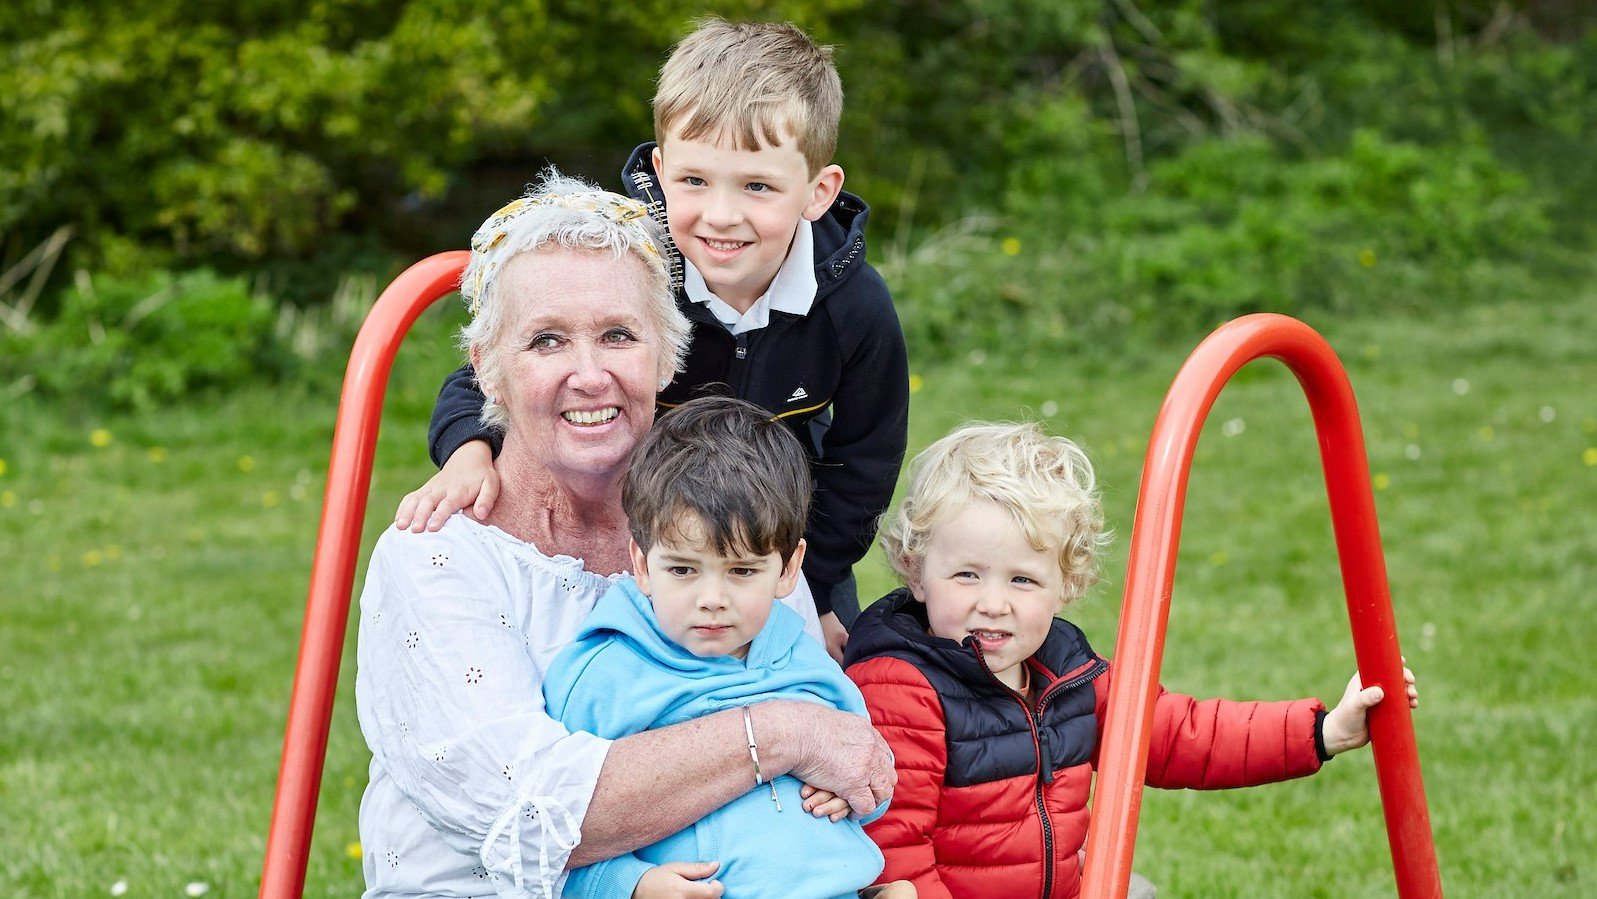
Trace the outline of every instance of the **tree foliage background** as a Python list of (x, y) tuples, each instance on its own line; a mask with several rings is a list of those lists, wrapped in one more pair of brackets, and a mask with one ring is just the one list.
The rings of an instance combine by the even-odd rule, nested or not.
[[(446, 0), (258, 0), (206, 6), (167, 0), (18, 0), (0, 16), (0, 389), (73, 392), (67, 377), (40, 376), (52, 364), (105, 389), (103, 399), (137, 405), (248, 377), (315, 367), (359, 315), (334, 309), (423, 253), (454, 246), (549, 160), (610, 186), (628, 149), (653, 135), (648, 107), (657, 66), (698, 15), (792, 20), (837, 48), (848, 101), (839, 153), (850, 187), (873, 204), (873, 256), (893, 284), (913, 349), (932, 356), (985, 347), (1045, 354), (1129, 331), (1160, 333), (1259, 309), (1337, 311), (1371, 304), (1442, 305), (1531, 288), (1538, 278), (1580, 265), (1594, 242), (1591, 212), (1597, 181), (1584, 157), (1597, 123), (1597, 30), (1579, 2), (1219, 3), (1208, 0), (864, 0), (594, 3), (547, 0), (485, 4)], [(192, 333), (226, 332), (243, 353), (191, 348)], [(137, 372), (130, 352), (141, 347), (162, 360)]]

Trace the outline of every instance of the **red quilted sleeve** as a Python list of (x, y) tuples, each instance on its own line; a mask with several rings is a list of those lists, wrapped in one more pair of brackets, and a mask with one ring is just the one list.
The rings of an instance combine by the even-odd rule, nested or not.
[[(1161, 686), (1157, 695), (1145, 781), (1152, 786), (1171, 789), (1217, 789), (1250, 786), (1291, 779), (1315, 773), (1322, 766), (1315, 749), (1314, 728), (1316, 714), (1325, 707), (1318, 699), (1270, 702), (1215, 699), (1199, 700), (1186, 695), (1168, 692)], [(1109, 674), (1096, 680), (1100, 730), (1108, 692)]]
[(887, 813), (864, 828), (884, 854), (885, 866), (878, 883), (906, 880), (913, 882), (921, 899), (953, 899), (938, 875), (932, 837), (946, 765), (945, 730), (940, 699), (922, 674), (910, 664), (895, 658), (878, 657), (851, 665), (846, 672), (863, 693), (873, 724), (888, 742), (894, 754), (898, 780)]

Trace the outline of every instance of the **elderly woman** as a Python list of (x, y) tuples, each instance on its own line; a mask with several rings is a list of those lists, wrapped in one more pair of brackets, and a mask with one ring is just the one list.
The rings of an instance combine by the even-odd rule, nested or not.
[[(357, 685), (360, 725), (374, 756), (359, 818), (369, 896), (556, 896), (563, 871), (654, 843), (751, 789), (756, 774), (742, 712), (736, 709), (615, 741), (565, 729), (545, 713), (540, 688), (552, 658), (571, 640), (593, 604), (628, 566), (628, 528), (620, 506), (620, 487), (633, 447), (653, 422), (655, 392), (668, 382), (684, 350), (688, 327), (672, 300), (659, 234), (642, 204), (551, 173), (535, 191), (497, 212), (475, 235), (461, 290), (473, 314), (462, 335), (487, 399), (483, 418), (505, 432), (498, 466), (504, 488), (487, 521), (457, 514), (436, 534), (387, 530), (373, 552), (361, 605)], [(805, 703), (767, 702), (752, 709), (760, 772), (767, 777), (787, 773), (846, 798), (857, 814), (868, 812), (889, 794), (895, 777), (885, 745), (864, 718)], [(817, 627), (809, 597), (796, 594), (785, 601)]]

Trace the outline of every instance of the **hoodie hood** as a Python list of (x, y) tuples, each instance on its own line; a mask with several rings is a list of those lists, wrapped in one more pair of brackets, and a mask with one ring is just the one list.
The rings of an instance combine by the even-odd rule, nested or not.
[(687, 674), (696, 674), (719, 670), (732, 671), (757, 668), (780, 669), (789, 664), (796, 639), (803, 635), (803, 620), (781, 602), (774, 601), (767, 622), (751, 643), (745, 660), (732, 657), (698, 657), (672, 641), (661, 629), (649, 598), (639, 590), (634, 578), (626, 577), (617, 581), (595, 606), (577, 637), (578, 643), (613, 636), (633, 643), (639, 654), (654, 660), (663, 668)]

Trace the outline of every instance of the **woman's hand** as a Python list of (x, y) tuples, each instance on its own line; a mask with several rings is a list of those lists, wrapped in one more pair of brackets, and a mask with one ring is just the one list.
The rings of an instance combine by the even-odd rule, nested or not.
[(723, 895), (724, 887), (719, 881), (703, 879), (712, 876), (719, 868), (719, 862), (673, 862), (650, 868), (640, 879), (632, 894), (633, 899), (717, 899)]
[(805, 783), (841, 797), (852, 810), (852, 818), (867, 816), (890, 797), (897, 781), (891, 753), (886, 742), (865, 717), (804, 702), (774, 701), (753, 707), (758, 717), (755, 725), (756, 733), (775, 733), (785, 746), (791, 747), (793, 763), (786, 771)]
[(480, 521), (486, 518), (497, 500), (500, 483), (489, 444), (481, 440), (471, 440), (459, 447), (445, 463), (441, 470), (421, 487), (405, 496), (396, 511), (395, 528), (420, 533), (424, 530), (437, 532), (453, 513), (471, 505), (471, 515)]
[[(1368, 711), (1386, 697), (1383, 688), (1378, 685), (1363, 689), (1360, 677), (1356, 671), (1348, 683), (1341, 701), (1326, 716), (1323, 723), (1322, 736), (1326, 752), (1333, 756), (1366, 745), (1370, 740), (1367, 718)], [(1415, 675), (1406, 666), (1403, 671), (1409, 708), (1417, 708), (1418, 696)]]

